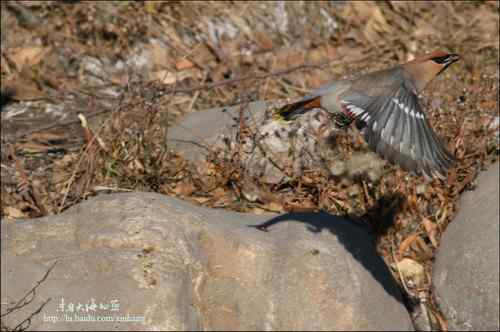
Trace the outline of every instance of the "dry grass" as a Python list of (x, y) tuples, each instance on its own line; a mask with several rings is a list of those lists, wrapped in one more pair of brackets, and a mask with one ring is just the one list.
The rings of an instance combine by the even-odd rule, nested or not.
[[(473, 187), (476, 176), (485, 167), (498, 159), (499, 146), (490, 125), (498, 113), (498, 4), (494, 2), (448, 2), (318, 3), (285, 2), (283, 9), (277, 3), (169, 2), (124, 2), (63, 4), (59, 2), (44, 1), (32, 4), (2, 3), (2, 55), (2, 89), (13, 86), (18, 100), (64, 104), (67, 117), (60, 122), (38, 122), (26, 117), (2, 122), (2, 183), (1, 216), (29, 218), (58, 213), (97, 193), (125, 190), (152, 191), (180, 197), (208, 206), (247, 212), (273, 211), (322, 210), (349, 216), (372, 226), (379, 233), (378, 250), (390, 265), (407, 257), (425, 266), (427, 277), (442, 233), (455, 214), (460, 193)], [(299, 97), (332, 77), (344, 77), (385, 67), (429, 50), (445, 48), (463, 54), (463, 60), (455, 65), (426, 92), (426, 105), (433, 126), (460, 161), (445, 180), (427, 184), (420, 178), (409, 176), (395, 166), (387, 165), (380, 180), (374, 181), (363, 177), (346, 180), (329, 177), (320, 164), (278, 185), (270, 185), (246, 177), (237, 153), (230, 158), (219, 158), (216, 151), (206, 163), (194, 166), (169, 150), (166, 135), (169, 125), (185, 113), (251, 100)], [(84, 57), (101, 58), (104, 64), (126, 61), (144, 49), (151, 52), (152, 63), (140, 70), (133, 66), (115, 72), (109, 64), (99, 78), (90, 78), (83, 65)], [(366, 150), (352, 129), (339, 137), (339, 156)], [(444, 328), (439, 312), (430, 300), (433, 325)], [(428, 277), (420, 290), (431, 298), (431, 281)], [(408, 297), (418, 299), (418, 291), (410, 288)], [(257, 186), (260, 199), (248, 199)], [(103, 92), (107, 88), (116, 89), (113, 97)], [(161, 42), (161, 48), (151, 44), (152, 38)], [(377, 224), (389, 218), (392, 225)]]

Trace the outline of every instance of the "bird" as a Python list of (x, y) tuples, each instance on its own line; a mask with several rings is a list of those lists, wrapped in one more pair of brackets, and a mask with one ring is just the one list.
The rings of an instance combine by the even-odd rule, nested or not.
[(417, 176), (423, 175), (427, 179), (437, 178), (445, 179), (449, 168), (456, 164), (456, 158), (445, 147), (432, 128), (419, 102), (419, 95), (430, 82), (460, 58), (458, 54), (441, 51), (435, 51), (416, 58), (414, 60), (385, 69), (358, 76), (351, 79), (335, 80), (324, 85), (298, 101), (287, 104), (275, 111), (275, 116), (286, 121), (291, 121), (311, 110), (319, 108), (329, 112), (337, 126), (341, 128), (350, 126), (353, 122), (360, 131), (370, 150), (392, 163)]

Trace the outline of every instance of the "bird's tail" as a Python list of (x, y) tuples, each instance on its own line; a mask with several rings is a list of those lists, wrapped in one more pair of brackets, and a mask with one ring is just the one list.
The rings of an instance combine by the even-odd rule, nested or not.
[(307, 112), (312, 109), (316, 108), (321, 107), (320, 102), (320, 97), (315, 97), (313, 98), (303, 99), (297, 102), (286, 105), (276, 111), (275, 115), (278, 119), (282, 119), (287, 121), (292, 120), (301, 115)]

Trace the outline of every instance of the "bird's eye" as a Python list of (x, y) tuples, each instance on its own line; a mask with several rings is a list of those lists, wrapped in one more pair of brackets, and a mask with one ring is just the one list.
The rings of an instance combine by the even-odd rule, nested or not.
[(432, 58), (431, 60), (434, 62), (438, 64), (443, 64), (449, 62), (449, 57), (447, 54), (446, 56), (436, 57)]

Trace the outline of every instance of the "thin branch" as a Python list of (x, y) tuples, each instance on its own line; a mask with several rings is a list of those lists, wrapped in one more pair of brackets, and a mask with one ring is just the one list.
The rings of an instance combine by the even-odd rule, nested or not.
[[(219, 87), (233, 84), (248, 80), (264, 80), (268, 78), (286, 75), (296, 71), (312, 69), (322, 69), (325, 65), (336, 66), (342, 65), (341, 61), (334, 64), (331, 60), (317, 65), (311, 64), (306, 64), (279, 71), (261, 75), (249, 75), (241, 77), (224, 80), (212, 83), (202, 84), (197, 86), (184, 88), (166, 88), (162, 87), (158, 90), (164, 93), (189, 93), (204, 90), (208, 90)], [(79, 118), (77, 118), (67, 120), (21, 132), (14, 135), (14, 141), (22, 137), (38, 132), (53, 129), (53, 128), (72, 125), (80, 122)], [(105, 108), (85, 115), (88, 119), (104, 113), (111, 111), (111, 108)], [(368, 57), (364, 57), (354, 61), (357, 62), (365, 60)]]
[[(279, 71), (261, 75), (250, 75), (228, 79), (216, 82), (204, 84), (192, 87), (184, 88), (180, 88), (176, 89), (176, 93), (187, 93), (194, 92), (200, 90), (212, 89), (218, 87), (226, 85), (234, 84), (242, 81), (251, 80), (262, 80), (266, 79), (270, 77), (275, 77), (284, 75), (289, 74), (293, 72), (308, 69), (320, 69), (327, 64), (331, 63), (332, 61), (321, 64), (315, 65), (311, 64), (307, 64), (301, 65), (284, 70)], [(165, 89), (164, 92), (170, 92), (170, 89)]]
[(25, 331), (30, 327), (31, 323), (33, 317), (40, 313), (43, 308), (44, 308), (46, 304), (51, 301), (52, 297), (51, 299), (50, 297), (42, 303), (37, 310), (36, 310), (32, 313), (25, 319), (18, 324), (13, 330), (14, 331)]
[(57, 263), (59, 261), (55, 261), (40, 280), (36, 282), (35, 286), (22, 297), (13, 307), (9, 308), (7, 308), (5, 313), (1, 314), (0, 317), (4, 317), (16, 310), (20, 309), (29, 304), (34, 300), (36, 294), (36, 290), (46, 279)]

